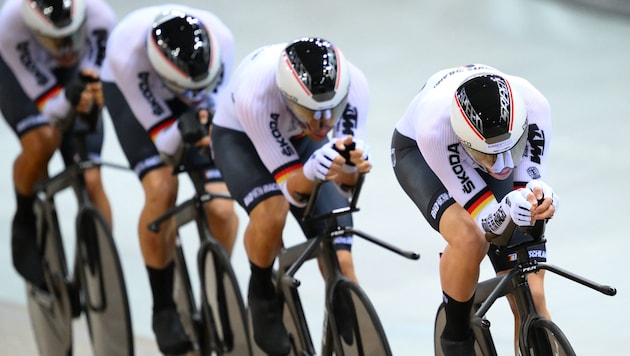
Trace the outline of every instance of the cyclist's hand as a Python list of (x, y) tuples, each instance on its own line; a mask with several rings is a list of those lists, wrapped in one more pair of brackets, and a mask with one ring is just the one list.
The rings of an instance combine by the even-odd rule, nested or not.
[(513, 220), (516, 225), (521, 226), (530, 226), (534, 224), (533, 215), (533, 210), (535, 206), (535, 198), (533, 192), (527, 188), (520, 188), (507, 194), (500, 202), (502, 210)]
[(334, 147), (334, 144), (326, 144), (317, 150), (316, 150), (306, 162), (303, 167), (304, 176), (308, 179), (312, 181), (316, 179), (323, 180), (331, 180), (336, 178), (345, 160)]
[(371, 170), (372, 166), (371, 162), (369, 160), (369, 151), (367, 143), (360, 139), (354, 139), (355, 149), (350, 152), (350, 158), (351, 162), (355, 165), (360, 173), (367, 173)]
[(82, 78), (87, 82), (86, 89), (92, 94), (93, 104), (100, 108), (104, 108), (104, 97), (102, 89), (102, 84), (98, 72), (94, 70), (82, 70), (81, 73)]
[(202, 146), (209, 145), (210, 141), (209, 142), (208, 129), (201, 121), (203, 116), (207, 122), (207, 110), (202, 110), (190, 109), (182, 114), (178, 119), (178, 126), (184, 142), (189, 143), (195, 146)]
[(74, 77), (68, 82), (64, 88), (64, 94), (74, 110), (79, 113), (87, 113), (91, 111), (94, 103), (94, 96), (91, 89), (88, 85), (91, 81), (91, 72), (87, 70), (83, 70), (76, 73)]
[[(533, 180), (527, 183), (526, 187), (532, 191), (537, 202), (534, 206), (533, 216), (534, 220), (540, 220), (552, 218), (559, 208), (559, 197), (555, 194), (550, 186), (539, 180)], [(542, 202), (539, 205), (538, 202)]]
[(338, 139), (335, 144), (335, 147), (345, 159), (345, 162), (342, 167), (343, 172), (350, 173), (358, 172), (362, 173), (366, 173), (370, 171), (372, 166), (368, 159), (368, 153), (367, 144), (362, 140), (353, 138), (353, 136), (349, 135), (342, 139)]

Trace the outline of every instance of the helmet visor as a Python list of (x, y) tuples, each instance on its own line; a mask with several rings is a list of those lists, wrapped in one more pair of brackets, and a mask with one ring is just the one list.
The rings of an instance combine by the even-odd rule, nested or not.
[(70, 55), (78, 55), (85, 44), (87, 37), (85, 23), (85, 19), (76, 31), (68, 36), (60, 37), (52, 37), (44, 35), (40, 33), (35, 33), (35, 36), (38, 42), (52, 55), (57, 58), (66, 57)]
[(300, 125), (309, 126), (313, 120), (322, 120), (330, 122), (334, 125), (342, 115), (346, 107), (348, 96), (347, 94), (341, 101), (341, 102), (334, 107), (328, 109), (318, 110), (309, 109), (292, 101), (287, 99), (288, 106), (290, 110), (297, 118)]
[(527, 141), (528, 134), (528, 130), (526, 129), (521, 136), (517, 142), (513, 147), (506, 151), (498, 154), (489, 154), (478, 151), (464, 145), (462, 145), (466, 151), (474, 161), (481, 165), (482, 167), (489, 168), (493, 167), (495, 164), (499, 155), (504, 155), (509, 153), (514, 166), (518, 165), (521, 160), (523, 156)]

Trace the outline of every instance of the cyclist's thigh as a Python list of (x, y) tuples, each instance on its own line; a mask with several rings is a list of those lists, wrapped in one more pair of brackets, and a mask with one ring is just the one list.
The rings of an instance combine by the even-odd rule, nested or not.
[(260, 159), (253, 144), (246, 134), (242, 132), (214, 125), (212, 132), (212, 139), (214, 150), (214, 157), (215, 163), (220, 169), (231, 195), (249, 214), (260, 202), (272, 196), (283, 195), (273, 176), (264, 165)]
[(103, 82), (103, 91), (108, 110), (120, 145), (131, 167), (141, 180), (146, 173), (153, 169), (165, 166), (154, 144), (146, 130), (145, 130), (135, 116), (118, 87), (113, 83), (107, 82)]
[(40, 112), (36, 104), (26, 95), (14, 74), (0, 56), (0, 110), (5, 120), (15, 133), (19, 137), (29, 130), (44, 125), (48, 125), (48, 121)]
[(432, 227), (439, 232), (439, 222), (444, 211), (455, 202), (442, 183), (428, 165), (418, 147), (416, 141), (406, 137), (395, 131), (394, 132), (391, 145), (392, 151), (392, 164), (395, 174), (400, 185), (406, 193), (415, 204)]

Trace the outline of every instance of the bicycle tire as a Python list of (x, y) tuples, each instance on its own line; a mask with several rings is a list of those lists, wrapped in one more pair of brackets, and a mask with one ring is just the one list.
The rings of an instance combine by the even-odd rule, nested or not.
[(26, 282), (27, 294), (27, 305), (34, 335), (40, 356), (71, 355), (73, 339), (72, 330), (73, 307), (70, 296), (66, 259), (56, 214), (53, 205), (48, 209), (43, 208), (43, 204), (55, 204), (51, 201), (44, 203), (37, 200), (35, 208), (37, 215), (38, 246), (41, 253), (44, 269), (44, 274), (48, 291), (43, 291)]
[(333, 312), (327, 314), (330, 321), (328, 325), (333, 327), (333, 336), (335, 348), (335, 355), (339, 356), (344, 355), (358, 356), (371, 355), (391, 355), (392, 352), (384, 330), (376, 311), (364, 290), (357, 284), (347, 279), (343, 279), (334, 285), (330, 291), (330, 296), (327, 302)]
[(197, 307), (196, 306), (189, 273), (183, 249), (181, 245), (181, 240), (177, 235), (174, 256), (174, 277), (173, 296), (177, 309), (178, 314), (186, 333), (193, 343), (193, 347), (196, 351), (200, 349), (200, 340), (199, 333), (201, 322)]
[(77, 239), (78, 269), (83, 300), (83, 306), (87, 320), (94, 354), (98, 356), (121, 355), (134, 355), (133, 333), (126, 286), (122, 267), (114, 239), (109, 225), (101, 213), (95, 207), (87, 206), (79, 211), (76, 222)]
[(564, 333), (561, 330), (553, 321), (542, 318), (536, 318), (531, 322), (522, 338), (526, 340), (525, 350), (521, 350), (522, 356), (551, 356), (575, 356), (575, 352)]
[(204, 239), (198, 253), (198, 269), (200, 274), (202, 295), (202, 308), (206, 325), (204, 329), (210, 341), (209, 349), (219, 355), (252, 355), (248, 329), (246, 309), (237, 279), (232, 267), (230, 259), (223, 247), (216, 240)]

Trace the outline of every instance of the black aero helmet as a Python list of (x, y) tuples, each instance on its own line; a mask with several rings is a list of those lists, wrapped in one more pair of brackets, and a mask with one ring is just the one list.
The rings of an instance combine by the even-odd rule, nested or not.
[(39, 43), (51, 53), (55, 56), (61, 56), (73, 52), (77, 52), (85, 45), (86, 37), (85, 23), (86, 21), (86, 5), (84, 0), (23, 0), (21, 9), (22, 11), (22, 17), (27, 27), (31, 29)]
[(212, 35), (198, 18), (192, 16), (176, 10), (163, 12), (156, 17), (147, 38), (147, 49), (149, 59), (153, 67), (168, 87), (178, 92), (188, 90), (213, 89), (221, 75), (222, 70), (220, 49)]
[(286, 98), (292, 109), (300, 121), (307, 123), (313, 119), (323, 118), (336, 120), (344, 110), (349, 90), (350, 82), (348, 65), (341, 51), (327, 40), (314, 37), (309, 37), (296, 40), (288, 45), (283, 51), (279, 60), (276, 78), (277, 85)]
[(515, 164), (521, 158), (524, 150), (528, 131), (526, 107), (519, 95), (504, 77), (493, 73), (481, 73), (472, 76), (464, 80), (455, 91), (451, 107), (450, 121), (457, 136), (465, 149), (479, 162), (478, 154), (494, 155), (510, 151)]

